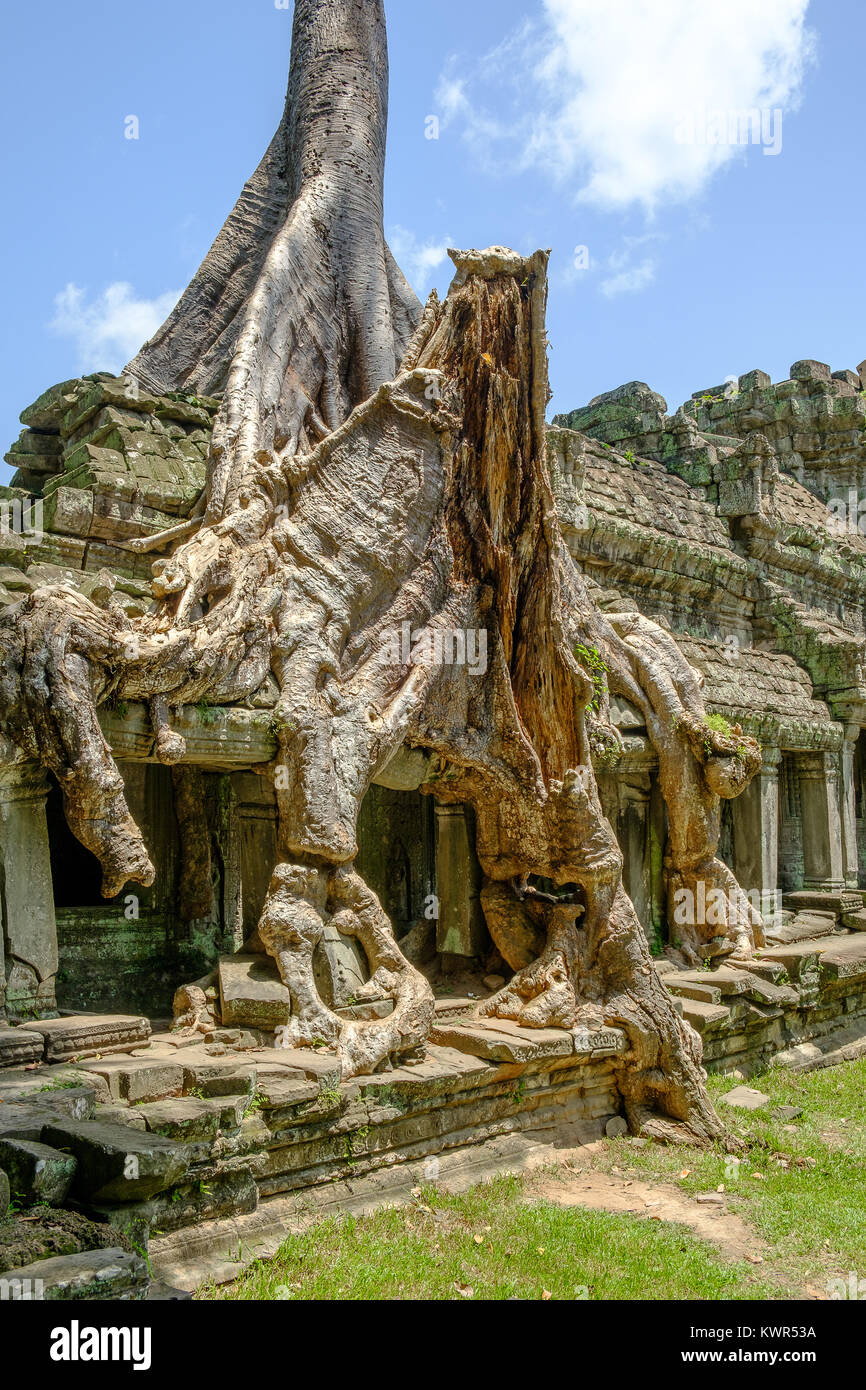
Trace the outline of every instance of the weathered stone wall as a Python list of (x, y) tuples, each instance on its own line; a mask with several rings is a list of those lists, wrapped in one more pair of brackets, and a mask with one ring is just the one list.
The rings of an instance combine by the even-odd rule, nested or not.
[[(755, 889), (856, 888), (863, 877), (863, 758), (855, 755), (860, 730), (866, 726), (866, 502), (859, 504), (866, 457), (866, 394), (862, 372), (834, 372), (820, 362), (795, 362), (788, 381), (775, 385), (757, 371), (696, 395), (671, 416), (663, 399), (643, 383), (631, 382), (554, 421), (549, 450), (552, 479), (569, 547), (578, 565), (598, 584), (597, 601), (612, 612), (634, 607), (667, 627), (703, 678), (708, 711), (758, 738), (766, 765), (758, 789), (730, 805), (719, 852)], [(624, 730), (631, 756), (647, 743), (639, 719), (630, 718)]]

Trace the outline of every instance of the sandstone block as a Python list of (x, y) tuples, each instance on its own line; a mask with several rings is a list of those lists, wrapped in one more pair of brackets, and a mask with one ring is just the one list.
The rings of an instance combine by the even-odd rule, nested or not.
[(49, 1301), (92, 1301), (115, 1300), (129, 1301), (145, 1299), (149, 1284), (149, 1276), (146, 1262), (140, 1255), (117, 1248), (111, 1248), (39, 1260), (30, 1265), (6, 1272), (4, 1278), (32, 1292), (19, 1297), (35, 1297)]
[(142, 1016), (114, 1015), (74, 1015), (25, 1023), (19, 1027), (41, 1034), (44, 1040), (45, 1058), (49, 1061), (59, 1061), (74, 1057), (85, 1057), (107, 1052), (124, 1050), (132, 1044), (148, 1041), (151, 1031), (149, 1021)]
[(270, 1030), (288, 1022), (291, 1005), (289, 991), (282, 982), (270, 957), (254, 956), (234, 956), (221, 959), (219, 965), (219, 980), (222, 1022), (226, 1025), (246, 1025)]
[(769, 1103), (769, 1096), (753, 1088), (745, 1086), (738, 1086), (726, 1094), (722, 1099), (725, 1104), (732, 1107), (752, 1111), (760, 1109)]
[(121, 1202), (155, 1195), (178, 1182), (188, 1168), (190, 1159), (186, 1147), (158, 1135), (146, 1134), (121, 1126), (90, 1121), (47, 1124), (42, 1134), (44, 1142), (71, 1152), (79, 1162), (73, 1185), (73, 1192), (80, 1197)]
[(75, 1158), (41, 1143), (21, 1139), (0, 1138), (0, 1163), (8, 1175), (12, 1192), (17, 1200), (28, 1206), (43, 1202), (54, 1207), (62, 1205), (69, 1191), (77, 1166)]

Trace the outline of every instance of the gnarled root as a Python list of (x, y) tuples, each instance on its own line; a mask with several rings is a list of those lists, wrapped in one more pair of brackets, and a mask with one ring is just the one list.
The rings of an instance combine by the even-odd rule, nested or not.
[[(372, 1073), (390, 1065), (417, 1059), (423, 1052), (433, 1014), (434, 998), (428, 982), (402, 955), (394, 941), (392, 928), (376, 897), (350, 865), (337, 867), (282, 863), (276, 866), (259, 926), (260, 938), (276, 961), (291, 998), (291, 1015), (284, 1033), (286, 1045), (309, 1046), (322, 1041), (335, 1046), (343, 1077)], [(357, 940), (367, 957), (370, 979), (364, 993), (370, 997), (384, 997), (393, 1001), (393, 1011), (383, 1018), (364, 1021), (343, 1019), (322, 1002), (314, 982), (313, 955), (322, 938), (326, 913), (340, 932)]]
[(755, 947), (764, 944), (762, 920), (726, 864), (715, 856), (693, 865), (666, 863), (666, 881), (668, 901), (668, 914), (674, 946), (682, 951), (691, 964), (700, 965), (709, 960), (724, 958), (731, 964), (748, 963), (754, 956)]
[(97, 856), (103, 868), (103, 896), (115, 897), (128, 880), (150, 885), (155, 874), (142, 838), (125, 802), (123, 783), (98, 722), (95, 705), (117, 686), (117, 673), (122, 670), (129, 625), (120, 611), (101, 609), (84, 596), (62, 586), (45, 586), (6, 613), (0, 626), (0, 728), (30, 756), (38, 759), (55, 774), (60, 785), (67, 822), (78, 839)]
[(668, 810), (670, 832), (666, 864), (670, 924), (687, 958), (696, 963), (722, 954), (746, 962), (763, 940), (762, 919), (717, 853), (721, 826), (720, 802), (740, 795), (762, 766), (759, 744), (736, 727), (727, 732), (707, 719), (699, 678), (667, 631), (638, 613), (605, 615), (601, 629), (611, 688), (624, 695), (644, 712), (649, 736), (659, 760), (659, 782)]

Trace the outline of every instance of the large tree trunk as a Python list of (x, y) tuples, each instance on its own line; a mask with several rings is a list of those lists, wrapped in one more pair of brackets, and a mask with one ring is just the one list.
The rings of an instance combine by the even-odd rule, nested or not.
[[(156, 567), (154, 610), (137, 623), (59, 588), (45, 588), (0, 618), (0, 726), (59, 776), (71, 828), (102, 859), (106, 896), (153, 871), (95, 716), (98, 704), (113, 695), (150, 702), (158, 757), (172, 765), (184, 757), (183, 741), (171, 729), (171, 708), (202, 700), (230, 705), (258, 690), (270, 670), (277, 677), (279, 852), (259, 930), (292, 995), (291, 1041), (334, 1045), (347, 1076), (418, 1055), (429, 1032), (434, 1001), (428, 983), (402, 956), (378, 901), (355, 870), (357, 813), (370, 783), (404, 742), (440, 755), (427, 792), (475, 806), (490, 930), (518, 974), (482, 1011), (533, 1027), (607, 1021), (625, 1028), (630, 1050), (617, 1061), (619, 1082), (633, 1129), (709, 1142), (725, 1135), (704, 1091), (699, 1038), (678, 1016), (652, 965), (643, 932), (621, 882), (621, 855), (599, 801), (592, 754), (616, 742), (607, 717), (609, 689), (619, 690), (642, 707), (660, 758), (680, 873), (715, 872), (719, 797), (740, 790), (759, 763), (754, 745), (709, 733), (695, 676), (666, 635), (643, 619), (604, 619), (564, 545), (547, 472), (545, 412), (548, 399), (545, 322), (547, 255), (522, 258), (504, 248), (453, 254), (458, 272), (444, 305), (433, 295), (398, 364), (416, 309), (383, 244), (382, 191), (386, 94), (385, 31), (380, 0), (297, 0), (289, 98), (281, 131), (175, 315), (132, 365), (148, 385), (225, 388), (209, 471), (208, 510), (200, 531)], [(316, 989), (312, 957), (329, 919), (361, 945), (370, 965), (369, 991), (394, 1001), (388, 1018), (348, 1023), (325, 1006)], [(460, 661), (461, 640), (486, 634), (487, 665)], [(423, 635), (408, 661), (398, 639), (405, 624)]]
[(387, 46), (383, 0), (296, 0), (290, 75), (284, 115), (275, 137), (198, 273), (167, 322), (125, 371), (151, 389), (225, 393), (215, 432), (208, 486), (208, 516), (213, 521), (232, 503), (250, 462), (264, 451), (304, 452), (345, 420), (352, 409), (391, 378), (420, 316), (422, 307), (389, 252), (383, 233), (383, 194), (388, 94)]

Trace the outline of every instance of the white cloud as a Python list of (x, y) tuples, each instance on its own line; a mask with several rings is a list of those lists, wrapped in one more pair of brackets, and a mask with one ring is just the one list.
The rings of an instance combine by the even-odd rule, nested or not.
[(389, 228), (388, 240), (393, 256), (419, 297), (424, 298), (432, 288), (434, 271), (448, 259), (447, 250), (454, 243), (448, 237), (420, 242), (414, 233), (399, 225)]
[(684, 118), (701, 132), (714, 113), (781, 109), (786, 119), (798, 104), (804, 71), (813, 54), (813, 38), (804, 21), (809, 0), (725, 0), (606, 0), (543, 0), (544, 18), (513, 33), (465, 77), (452, 59), (436, 91), (444, 125), (458, 125), (464, 137), (491, 170), (543, 168), (557, 184), (569, 186), (577, 198), (604, 208), (621, 208), (636, 202), (650, 210), (661, 201), (684, 199), (698, 194), (715, 172), (744, 151), (739, 143), (682, 140)]
[(654, 281), (656, 270), (656, 262), (651, 258), (646, 258), (636, 265), (622, 270), (602, 281), (600, 285), (601, 292), (608, 297), (614, 297), (624, 293), (635, 293), (645, 288)]
[[(623, 294), (640, 292), (654, 281), (657, 268), (656, 256), (644, 252), (647, 245), (664, 239), (657, 233), (647, 233), (639, 236), (627, 236), (623, 238), (622, 246), (611, 254), (604, 263), (605, 277), (600, 281), (599, 288), (601, 293), (610, 298)], [(642, 249), (644, 254), (637, 261), (636, 256)]]
[(71, 282), (55, 297), (55, 313), (50, 326), (56, 334), (73, 339), (78, 353), (78, 369), (84, 371), (102, 370), (119, 372), (161, 325), (180, 298), (180, 291), (168, 291), (150, 300), (136, 297), (133, 287), (128, 282), (115, 282), (90, 301), (86, 291)]

